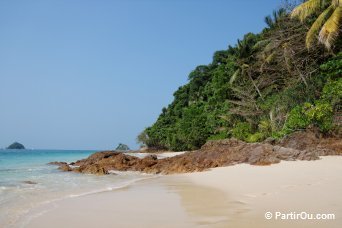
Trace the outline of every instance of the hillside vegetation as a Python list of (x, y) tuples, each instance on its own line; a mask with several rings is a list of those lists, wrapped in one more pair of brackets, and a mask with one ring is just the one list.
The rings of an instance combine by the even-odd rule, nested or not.
[[(341, 36), (337, 35), (329, 40), (329, 45), (317, 39), (319, 30), (312, 31), (312, 25), (316, 23), (324, 9), (317, 9), (309, 14), (304, 18), (298, 18), (291, 14), (292, 9), (282, 8), (265, 18), (267, 26), (260, 34), (247, 33), (235, 46), (229, 46), (227, 50), (215, 51), (211, 64), (198, 66), (188, 75), (188, 83), (180, 87), (174, 94), (174, 101), (164, 109), (154, 124), (143, 131), (138, 137), (138, 141), (151, 148), (172, 150), (177, 151), (198, 149), (209, 140), (221, 139), (233, 137), (249, 142), (255, 142), (264, 140), (269, 137), (280, 138), (292, 132), (312, 127), (316, 128), (326, 134), (332, 134), (339, 131), (342, 90), (342, 45)], [(334, 9), (341, 11), (341, 6), (337, 5)], [(316, 38), (308, 38), (307, 34)], [(341, 14), (337, 19), (341, 21)]]

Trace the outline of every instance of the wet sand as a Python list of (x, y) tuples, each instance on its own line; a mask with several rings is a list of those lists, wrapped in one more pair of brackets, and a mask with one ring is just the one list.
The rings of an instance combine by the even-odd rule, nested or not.
[(187, 178), (176, 176), (167, 176), (139, 182), (129, 187), (108, 192), (79, 197), (61, 201), (36, 209), (31, 215), (39, 215), (31, 220), (24, 226), (29, 228), (62, 227), (199, 227), (220, 227), (227, 222), (227, 214), (225, 211), (228, 205), (228, 199), (224, 191), (204, 186), (198, 186), (191, 182)]

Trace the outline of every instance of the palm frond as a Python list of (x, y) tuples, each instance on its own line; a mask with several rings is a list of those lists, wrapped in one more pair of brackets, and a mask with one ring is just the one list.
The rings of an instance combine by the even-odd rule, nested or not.
[(269, 52), (273, 51), (273, 50), (279, 46), (281, 42), (279, 41), (271, 41), (273, 42), (269, 42), (265, 47), (263, 51), (266, 53)]
[(287, 14), (286, 9), (284, 8), (280, 8), (277, 13), (279, 16), (280, 17), (286, 16)]
[(321, 0), (309, 0), (305, 2), (296, 7), (292, 12), (291, 15), (292, 19), (294, 17), (298, 17), (302, 22), (309, 16), (318, 11), (321, 7)]
[(277, 22), (278, 20), (278, 15), (276, 10), (274, 10), (272, 14), (273, 14), (273, 18), (274, 22)]
[(342, 6), (342, 1), (338, 0), (332, 0), (332, 3), (331, 4), (335, 7)]
[(309, 50), (314, 44), (317, 38), (318, 33), (321, 28), (328, 18), (330, 17), (334, 10), (334, 8), (332, 5), (329, 7), (323, 12), (320, 15), (313, 24), (308, 32), (306, 36), (306, 45)]
[(266, 45), (270, 43), (270, 40), (268, 39), (264, 39), (266, 40), (261, 40), (256, 43), (253, 47), (253, 50), (257, 50), (262, 48), (266, 46)]
[(238, 69), (238, 71), (237, 69), (231, 77), (229, 83), (232, 84), (233, 84), (233, 83), (236, 79), (237, 77), (240, 73), (240, 69)]
[(265, 17), (264, 20), (267, 25), (267, 26), (271, 28), (273, 25), (274, 24), (272, 19), (271, 16), (269, 16), (269, 15)]
[(276, 53), (274, 52), (273, 52), (269, 55), (268, 55), (266, 59), (265, 59), (268, 64), (272, 62), (274, 58)]
[(328, 49), (330, 49), (332, 45), (337, 38), (339, 34), (341, 26), (342, 14), (342, 6), (338, 6), (334, 11), (324, 25), (321, 30), (319, 34), (319, 41), (325, 45)]
[(245, 63), (243, 63), (241, 67), (242, 69), (246, 69), (249, 68), (249, 65)]

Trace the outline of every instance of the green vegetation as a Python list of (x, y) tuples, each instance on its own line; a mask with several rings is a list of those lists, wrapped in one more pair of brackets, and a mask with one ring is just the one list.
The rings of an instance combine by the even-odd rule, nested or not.
[(306, 36), (306, 44), (308, 48), (311, 48), (314, 44), (318, 33), (319, 42), (325, 45), (326, 48), (330, 49), (335, 42), (338, 37), (342, 23), (341, 19), (342, 17), (342, 2), (339, 0), (308, 0), (295, 8), (292, 12), (291, 17), (298, 17), (302, 22), (309, 17), (315, 13), (319, 13), (319, 15), (314, 21), (311, 27)]
[[(308, 40), (307, 35), (312, 24), (328, 6), (323, 6), (303, 16), (304, 8), (293, 11), (292, 16), (300, 16), (301, 21), (290, 17), (291, 10), (287, 7), (274, 11), (272, 15), (265, 18), (267, 26), (260, 34), (247, 33), (234, 47), (230, 46), (225, 50), (214, 52), (212, 63), (196, 67), (188, 76), (189, 82), (178, 89), (174, 94), (174, 101), (167, 107), (162, 109), (162, 113), (154, 124), (146, 129), (138, 136), (138, 140), (141, 144), (158, 149), (167, 149), (176, 151), (197, 149), (208, 140), (213, 140), (233, 137), (250, 142), (258, 142), (270, 137), (278, 138), (297, 130), (304, 129), (313, 125), (326, 134), (332, 129), (334, 116), (341, 108), (342, 43), (335, 32), (334, 39), (329, 38), (322, 43), (310, 41), (310, 49), (307, 48)], [(332, 5), (334, 11), (340, 10), (340, 6)], [(335, 1), (325, 1), (330, 4), (335, 4)], [(336, 19), (335, 11), (331, 15)]]
[(342, 52), (337, 57), (332, 59), (324, 64), (320, 67), (322, 74), (326, 82), (322, 90), (320, 98), (311, 103), (305, 102), (304, 104), (296, 106), (294, 109), (292, 109), (286, 122), (283, 129), (283, 134), (289, 133), (295, 130), (304, 129), (310, 125), (316, 126), (323, 132), (327, 132), (332, 129), (333, 125), (333, 115), (338, 112), (341, 106), (342, 94)]
[(25, 149), (24, 145), (21, 144), (17, 142), (15, 142), (13, 143), (6, 148), (7, 149)]

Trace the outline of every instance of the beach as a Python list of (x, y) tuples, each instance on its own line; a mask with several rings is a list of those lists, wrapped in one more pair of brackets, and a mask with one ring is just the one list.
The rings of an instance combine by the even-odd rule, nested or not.
[[(51, 227), (342, 227), (342, 199), (341, 195), (342, 189), (342, 157), (336, 156), (327, 156), (315, 161), (286, 161), (268, 166), (254, 166), (246, 164), (215, 168), (208, 171), (182, 174), (160, 176), (137, 182), (124, 188), (62, 200), (36, 208), (31, 212), (32, 218), (23, 226), (28, 228)], [(291, 219), (291, 214), (334, 214), (335, 218), (322, 220), (314, 219)], [(288, 214), (287, 219), (275, 218), (276, 213)], [(273, 216), (271, 219), (265, 219), (265, 212), (271, 212)]]
[(198, 1), (194, 0), (164, 1), (151, 0), (129, 1), (73, 1), (43, 0), (20, 1), (0, 1), (2, 35), (0, 42), (0, 76), (0, 228), (251, 228), (342, 228), (342, 0), (330, 0)]

